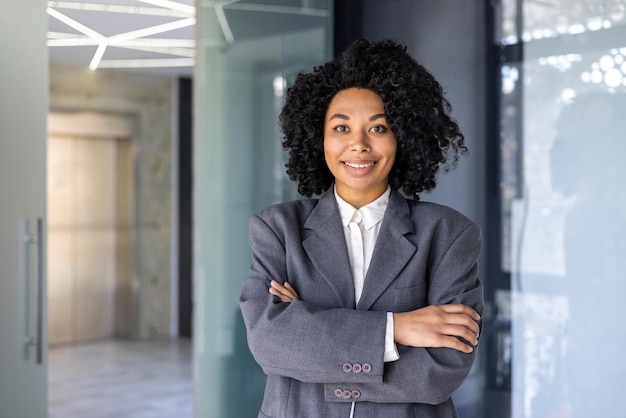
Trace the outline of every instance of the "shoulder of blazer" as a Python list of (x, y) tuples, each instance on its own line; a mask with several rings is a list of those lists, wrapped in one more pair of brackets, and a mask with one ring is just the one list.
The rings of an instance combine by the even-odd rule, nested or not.
[(408, 200), (411, 214), (411, 218), (415, 225), (417, 230), (431, 229), (432, 228), (442, 233), (447, 233), (456, 235), (469, 228), (480, 228), (475, 222), (460, 212), (450, 207), (444, 205), (431, 202), (421, 201), (414, 201)]
[(459, 229), (463, 230), (475, 223), (456, 210), (444, 205), (420, 200), (414, 200), (405, 198), (400, 192), (393, 190), (390, 196), (389, 204), (385, 216), (388, 222), (401, 233), (413, 233), (440, 227)]
[(408, 200), (412, 215), (417, 214), (424, 217), (441, 218), (449, 219), (460, 222), (472, 223), (474, 222), (462, 213), (448, 206), (432, 202)]
[(255, 216), (261, 219), (270, 226), (278, 226), (282, 225), (287, 226), (296, 224), (301, 227), (317, 205), (319, 201), (318, 199), (300, 199), (302, 200), (297, 200), (275, 204), (264, 209), (257, 213)]

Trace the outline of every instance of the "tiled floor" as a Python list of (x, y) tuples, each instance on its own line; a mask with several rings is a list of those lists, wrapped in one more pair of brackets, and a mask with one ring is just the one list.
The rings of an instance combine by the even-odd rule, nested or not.
[(116, 339), (93, 343), (53, 348), (49, 350), (49, 418), (191, 418), (193, 414), (193, 395), (191, 361), (191, 340), (132, 341)]

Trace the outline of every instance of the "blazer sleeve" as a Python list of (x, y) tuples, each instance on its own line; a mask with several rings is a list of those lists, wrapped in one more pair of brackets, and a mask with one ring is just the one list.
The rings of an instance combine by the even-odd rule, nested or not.
[[(352, 309), (320, 306), (302, 301), (282, 302), (268, 292), (271, 279), (283, 282), (287, 280), (293, 283), (293, 278), (287, 278), (286, 247), (291, 244), (285, 241), (286, 233), (275, 226), (271, 227), (260, 216), (253, 216), (250, 221), (249, 238), (252, 258), (249, 276), (243, 283), (240, 298), (240, 305), (247, 331), (248, 345), (255, 359), (266, 374), (287, 377), (311, 383), (352, 382), (379, 384), (383, 382), (383, 359), (386, 318), (386, 312), (360, 311)], [(369, 363), (366, 372), (354, 373), (346, 370), (346, 363)], [(299, 282), (306, 283), (307, 277), (298, 277)]]
[[(400, 356), (398, 361), (385, 364), (384, 383), (358, 385), (362, 396), (356, 401), (385, 402), (401, 402), (438, 404), (448, 399), (467, 377), (476, 356), (476, 347), (472, 353), (464, 353), (450, 348), (417, 348), (398, 345)], [(482, 285), (478, 277), (478, 268), (477, 261), (481, 247), (480, 227), (472, 223), (459, 234), (448, 239), (441, 256), (435, 260), (432, 270), (428, 278), (428, 305), (456, 303), (468, 305), (482, 315), (483, 307)], [(332, 386), (326, 384), (325, 391), (326, 400), (332, 399)]]

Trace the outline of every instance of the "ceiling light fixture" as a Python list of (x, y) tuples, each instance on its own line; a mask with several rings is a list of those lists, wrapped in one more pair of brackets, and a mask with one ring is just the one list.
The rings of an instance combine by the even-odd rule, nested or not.
[(91, 38), (99, 41), (105, 39), (105, 37), (99, 33), (88, 27), (80, 23), (58, 11), (52, 8), (48, 7), (46, 12), (51, 16), (64, 23), (70, 27), (87, 36)]
[[(161, 49), (156, 51), (161, 46), (148, 45), (124, 44), (126, 42), (153, 35), (195, 25), (195, 17), (191, 17), (174, 21), (159, 25), (153, 26), (112, 36), (108, 38), (80, 23), (60, 12), (48, 6), (47, 10), (48, 14), (88, 37), (87, 39), (78, 37), (47, 41), (50, 46), (67, 46), (71, 44), (76, 45), (99, 45), (90, 62), (89, 66), (90, 70), (95, 71), (98, 67), (108, 46), (110, 45), (124, 47), (141, 50), (151, 50), (157, 52), (164, 53), (165, 51)], [(168, 52), (177, 55), (190, 56), (186, 53), (176, 49)]]
[[(234, 10), (258, 12), (285, 14), (290, 14), (323, 17), (328, 17), (330, 13), (326, 10), (303, 7), (286, 6), (263, 4), (246, 3), (236, 2), (231, 2), (222, 5), (229, 10)], [(211, 2), (208, 2), (204, 4), (215, 7), (222, 4), (219, 2), (214, 4), (206, 4)]]
[(48, 1), (48, 7), (56, 9), (62, 9), (99, 12), (129, 14), (169, 17), (189, 17), (195, 15), (195, 8), (189, 5), (193, 10), (186, 9), (183, 11), (170, 8), (152, 7), (127, 6), (123, 5), (104, 4), (96, 3), (81, 3), (65, 1)]
[[(175, 48), (192, 50), (195, 46), (195, 41), (191, 39), (172, 39), (150, 38), (143, 38), (128, 40), (115, 40), (108, 38), (110, 46), (130, 48)], [(55, 32), (48, 32), (48, 47), (55, 47), (84, 46), (96, 46), (101, 42), (88, 37)], [(177, 54), (173, 52), (165, 52), (168, 53)]]
[(195, 13), (195, 7), (187, 5), (173, 1), (167, 0), (136, 0), (141, 2), (154, 5), (173, 10), (176, 10), (194, 15)]
[(94, 46), (99, 44), (99, 41), (95, 40), (92, 38), (81, 36), (68, 36), (62, 37), (56, 36), (51, 33), (48, 34), (49, 37), (47, 43), (48, 47), (59, 47), (82, 46)]
[(116, 35), (109, 37), (112, 42), (116, 41), (136, 39), (152, 35), (166, 32), (186, 27), (195, 25), (195, 17), (192, 17), (183, 19), (159, 25), (149, 27)]
[(93, 71), (97, 69), (100, 62), (108, 45), (106, 41), (101, 41), (89, 65), (89, 69)]
[(228, 44), (234, 44), (234, 36), (231, 29), (224, 12), (222, 4), (217, 3), (214, 8), (221, 30), (225, 39)]
[[(181, 67), (194, 65), (195, 43), (194, 39), (162, 39), (152, 38), (153, 35), (192, 26), (196, 23), (196, 9), (189, 0), (135, 0), (140, 6), (132, 6), (132, 1), (114, 1), (121, 4), (108, 4), (105, 0), (65, 1), (47, 0), (48, 14), (79, 33), (48, 32), (48, 47), (69, 47), (78, 46), (97, 47), (89, 66), (93, 71), (97, 68)], [(330, 13), (326, 10), (307, 7), (307, 2), (302, 1), (302, 7), (294, 7), (275, 4), (259, 4), (237, 0), (197, 0), (196, 4), (204, 8), (213, 8), (224, 39), (203, 40), (203, 45), (210, 43), (219, 45), (235, 43), (235, 36), (225, 13), (231, 11), (275, 13), (323, 17), (327, 17)], [(168, 23), (152, 26), (117, 34), (108, 37), (90, 28), (76, 20), (80, 16), (85, 16), (83, 12), (95, 12), (91, 16), (98, 16), (97, 13), (111, 13), (160, 17), (177, 19)], [(151, 52), (169, 55), (181, 58), (105, 60), (104, 56), (109, 47)], [(73, 19), (59, 11), (65, 9), (75, 11)]]
[(120, 60), (101, 60), (99, 68), (155, 68), (178, 67), (189, 67), (194, 65), (194, 60), (190, 58), (182, 58), (178, 59), (152, 59)]

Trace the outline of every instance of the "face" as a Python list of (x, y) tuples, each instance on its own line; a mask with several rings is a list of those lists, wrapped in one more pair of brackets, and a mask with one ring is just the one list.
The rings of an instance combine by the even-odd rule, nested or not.
[(384, 193), (388, 185), (388, 177), (394, 163), (397, 146), (397, 141), (387, 122), (382, 99), (378, 94), (370, 90), (361, 88), (348, 88), (337, 93), (332, 100), (325, 115), (324, 130), (324, 151), (326, 164), (335, 178), (336, 189), (339, 196), (355, 207), (359, 208), (375, 200)]

